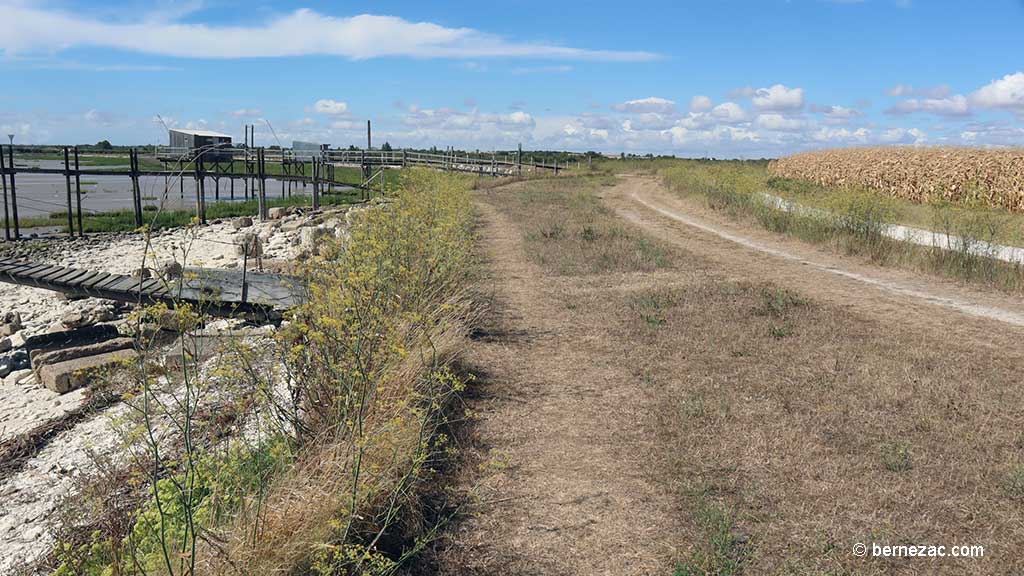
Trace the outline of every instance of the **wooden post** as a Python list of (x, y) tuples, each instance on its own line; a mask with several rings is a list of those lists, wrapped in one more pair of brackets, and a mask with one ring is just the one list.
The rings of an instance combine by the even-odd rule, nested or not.
[(215, 202), (220, 200), (219, 199), (219, 176), (215, 175), (214, 177), (215, 185)]
[(79, 158), (79, 151), (77, 145), (74, 148), (75, 174), (76, 196), (77, 220), (79, 236), (84, 238), (84, 232), (82, 206), (81, 193), (80, 167)]
[(320, 201), (319, 180), (318, 178), (320, 169), (320, 165), (317, 159), (312, 159), (312, 177), (313, 181), (312, 192), (312, 206), (313, 210), (320, 210)]
[(258, 210), (260, 219), (264, 220), (268, 219), (268, 209), (266, 204), (265, 183), (265, 157), (263, 148), (259, 148), (257, 154), (257, 164), (258, 178), (260, 185), (258, 195)]
[(64, 172), (66, 184), (66, 199), (68, 231), (70, 236), (74, 237), (73, 209), (72, 208), (71, 183), (71, 177), (69, 159), (69, 151), (67, 147), (63, 147), (64, 167)]
[(14, 229), (14, 236), (15, 240), (20, 240), (20, 225), (18, 215), (16, 191), (16, 167), (13, 156), (13, 146), (8, 146), (8, 164), (10, 172), (11, 206)]
[(371, 136), (371, 121), (367, 119), (367, 150), (368, 150), (372, 149)]
[(2, 179), (3, 202), (4, 208), (4, 226), (5, 240), (11, 240), (10, 227), (10, 221), (8, 207), (8, 201), (7, 180), (3, 147), (0, 145), (0, 179)]
[(201, 192), (201, 166), (202, 158), (201, 156), (197, 156), (194, 161), (195, 198), (196, 206), (196, 216), (201, 224), (204, 220)]
[(517, 169), (518, 175), (522, 175), (522, 145), (520, 142), (518, 146), (517, 157)]
[(141, 190), (138, 183), (138, 170), (137, 151), (134, 149), (130, 149), (130, 171), (133, 191), (134, 209), (135, 224), (137, 228), (143, 226), (143, 216), (141, 196)]

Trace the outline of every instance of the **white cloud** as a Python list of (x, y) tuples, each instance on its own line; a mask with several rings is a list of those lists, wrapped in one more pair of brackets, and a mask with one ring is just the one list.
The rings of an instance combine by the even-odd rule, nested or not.
[(713, 102), (708, 96), (698, 95), (692, 98), (689, 105), (689, 111), (695, 113), (702, 113), (711, 110), (713, 106)]
[(829, 119), (836, 121), (844, 121), (853, 119), (862, 116), (861, 112), (855, 109), (837, 105), (833, 105), (822, 108), (815, 109)]
[(926, 133), (916, 128), (894, 128), (883, 131), (878, 138), (880, 142), (888, 144), (905, 143), (924, 144), (928, 138)]
[(732, 102), (726, 102), (716, 106), (711, 110), (710, 115), (716, 119), (724, 123), (734, 123), (741, 122), (746, 120), (746, 113), (741, 106)]
[(908, 114), (921, 112), (944, 116), (968, 116), (971, 112), (967, 98), (961, 95), (955, 95), (946, 98), (928, 99), (910, 99), (899, 102), (886, 111), (891, 114)]
[(91, 109), (86, 112), (83, 115), (84, 120), (89, 123), (92, 124), (104, 126), (110, 126), (113, 122), (113, 117), (109, 114), (95, 109)]
[(788, 118), (778, 113), (765, 113), (759, 115), (755, 122), (758, 127), (766, 130), (779, 131), (798, 131), (804, 129), (808, 123), (803, 120), (794, 118)]
[(864, 127), (852, 130), (845, 128), (823, 127), (809, 135), (811, 139), (817, 142), (831, 145), (838, 144), (860, 144), (867, 143), (871, 134), (870, 130)]
[(674, 112), (675, 108), (675, 102), (664, 98), (656, 97), (651, 96), (643, 99), (632, 100), (619, 104), (613, 106), (613, 109), (621, 112), (638, 113), (658, 113), (669, 114)]
[(753, 93), (752, 98), (753, 105), (760, 110), (782, 111), (793, 110), (797, 110), (803, 107), (804, 101), (804, 90), (801, 88), (789, 88), (781, 84), (777, 84), (767, 88), (763, 88), (758, 90)]
[(931, 87), (915, 87), (911, 85), (899, 84), (886, 91), (887, 95), (895, 97), (913, 97), (937, 99), (944, 98), (950, 94), (952, 89), (947, 85), (942, 85)]
[(521, 111), (515, 111), (503, 117), (504, 121), (509, 124), (515, 125), (532, 126), (534, 123), (532, 116), (528, 113)]
[(312, 111), (320, 114), (331, 115), (343, 115), (347, 113), (348, 109), (347, 103), (330, 99), (321, 99), (316, 101), (312, 107)]
[(646, 61), (656, 59), (657, 54), (641, 51), (590, 50), (544, 43), (511, 41), (499, 36), (470, 28), (452, 28), (429, 22), (411, 22), (398, 17), (365, 14), (349, 17), (332, 17), (307, 9), (301, 9), (254, 26), (197, 24), (178, 21), (179, 15), (148, 14), (132, 22), (111, 21), (35, 6), (15, 0), (2, 0), (0, 6), (4, 16), (0, 23), (0, 38), (4, 38), (3, 51), (8, 54), (59, 51), (82, 46), (100, 47), (176, 57), (208, 59), (333, 55), (357, 60), (388, 56), (403, 56), (421, 58), (476, 58), (509, 57), (604, 61)]
[(1018, 72), (1014, 74), (1005, 75), (1002, 79), (996, 80), (981, 88), (971, 95), (971, 102), (980, 107), (1009, 109), (1024, 112), (1024, 72)]
[(262, 111), (258, 109), (239, 109), (233, 111), (230, 113), (233, 117), (240, 118), (254, 118), (262, 116)]

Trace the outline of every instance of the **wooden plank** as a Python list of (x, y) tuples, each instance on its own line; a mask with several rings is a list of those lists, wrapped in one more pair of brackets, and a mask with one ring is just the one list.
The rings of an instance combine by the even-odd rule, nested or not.
[(43, 287), (43, 284), (39, 278), (54, 272), (54, 267), (48, 266), (34, 270), (19, 275), (24, 278), (25, 278), (26, 282), (39, 287)]
[(41, 264), (37, 264), (25, 269), (19, 270), (15, 273), (16, 277), (23, 278), (27, 280), (32, 278), (34, 274), (45, 270), (49, 268), (49, 265)]
[(76, 272), (66, 276), (59, 281), (63, 284), (77, 286), (81, 280), (93, 274), (93, 271), (85, 269), (71, 269)]
[(119, 286), (126, 281), (130, 281), (135, 280), (128, 276), (117, 274), (113, 274), (109, 280), (95, 286), (96, 289), (108, 291), (123, 291)]
[(31, 264), (25, 261), (9, 260), (5, 260), (0, 262), (0, 272), (5, 272), (18, 269)]
[(103, 287), (104, 290), (115, 292), (136, 293), (140, 284), (139, 279), (128, 276), (122, 276), (116, 281), (110, 283)]
[(40, 277), (39, 281), (50, 283), (56, 282), (70, 275), (76, 274), (80, 271), (77, 269), (61, 267), (55, 267), (54, 271), (44, 276)]
[(76, 289), (82, 291), (85, 293), (89, 293), (91, 283), (101, 280), (107, 276), (107, 273), (97, 271), (92, 273), (76, 282)]
[(81, 287), (88, 290), (96, 288), (96, 286), (109, 281), (110, 277), (114, 275), (104, 272), (99, 272), (98, 275), (82, 283)]
[(77, 288), (79, 287), (81, 280), (91, 275), (93, 272), (89, 270), (75, 269), (75, 272), (67, 275), (59, 280), (59, 283), (69, 286)]
[(151, 278), (146, 280), (143, 284), (141, 289), (141, 293), (146, 294), (151, 294), (160, 292), (164, 289), (164, 285), (162, 281), (155, 278)]

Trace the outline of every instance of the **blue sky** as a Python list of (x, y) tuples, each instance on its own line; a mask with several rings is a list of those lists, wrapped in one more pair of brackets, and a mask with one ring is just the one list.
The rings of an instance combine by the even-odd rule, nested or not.
[(737, 157), (774, 156), (808, 148), (884, 144), (1022, 145), (1024, 135), (1024, 0), (987, 0), (982, 3), (933, 0), (718, 0), (631, 3), (613, 2), (279, 2), (212, 0), (113, 3), (81, 0), (0, 0), (0, 130), (25, 143), (86, 143), (106, 139), (118, 144), (164, 143), (167, 135), (157, 116), (169, 125), (219, 130), (241, 137), (243, 124), (255, 123), (259, 145), (308, 139), (342, 146), (363, 142), (366, 118), (374, 122), (375, 139), (399, 146), (449, 146), (484, 150), (515, 148), (646, 152)]

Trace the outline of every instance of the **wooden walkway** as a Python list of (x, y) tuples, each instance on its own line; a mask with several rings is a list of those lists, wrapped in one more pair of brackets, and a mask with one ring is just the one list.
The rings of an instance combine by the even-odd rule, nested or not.
[(188, 303), (210, 314), (219, 316), (254, 315), (261, 318), (270, 318), (305, 301), (305, 293), (301, 280), (297, 277), (248, 271), (244, 275), (243, 289), (243, 271), (199, 268), (186, 268), (182, 278), (169, 281), (155, 278), (142, 279), (128, 275), (42, 264), (22, 260), (0, 259), (0, 282), (35, 287), (73, 295), (144, 304), (163, 302), (172, 307), (178, 303)]

